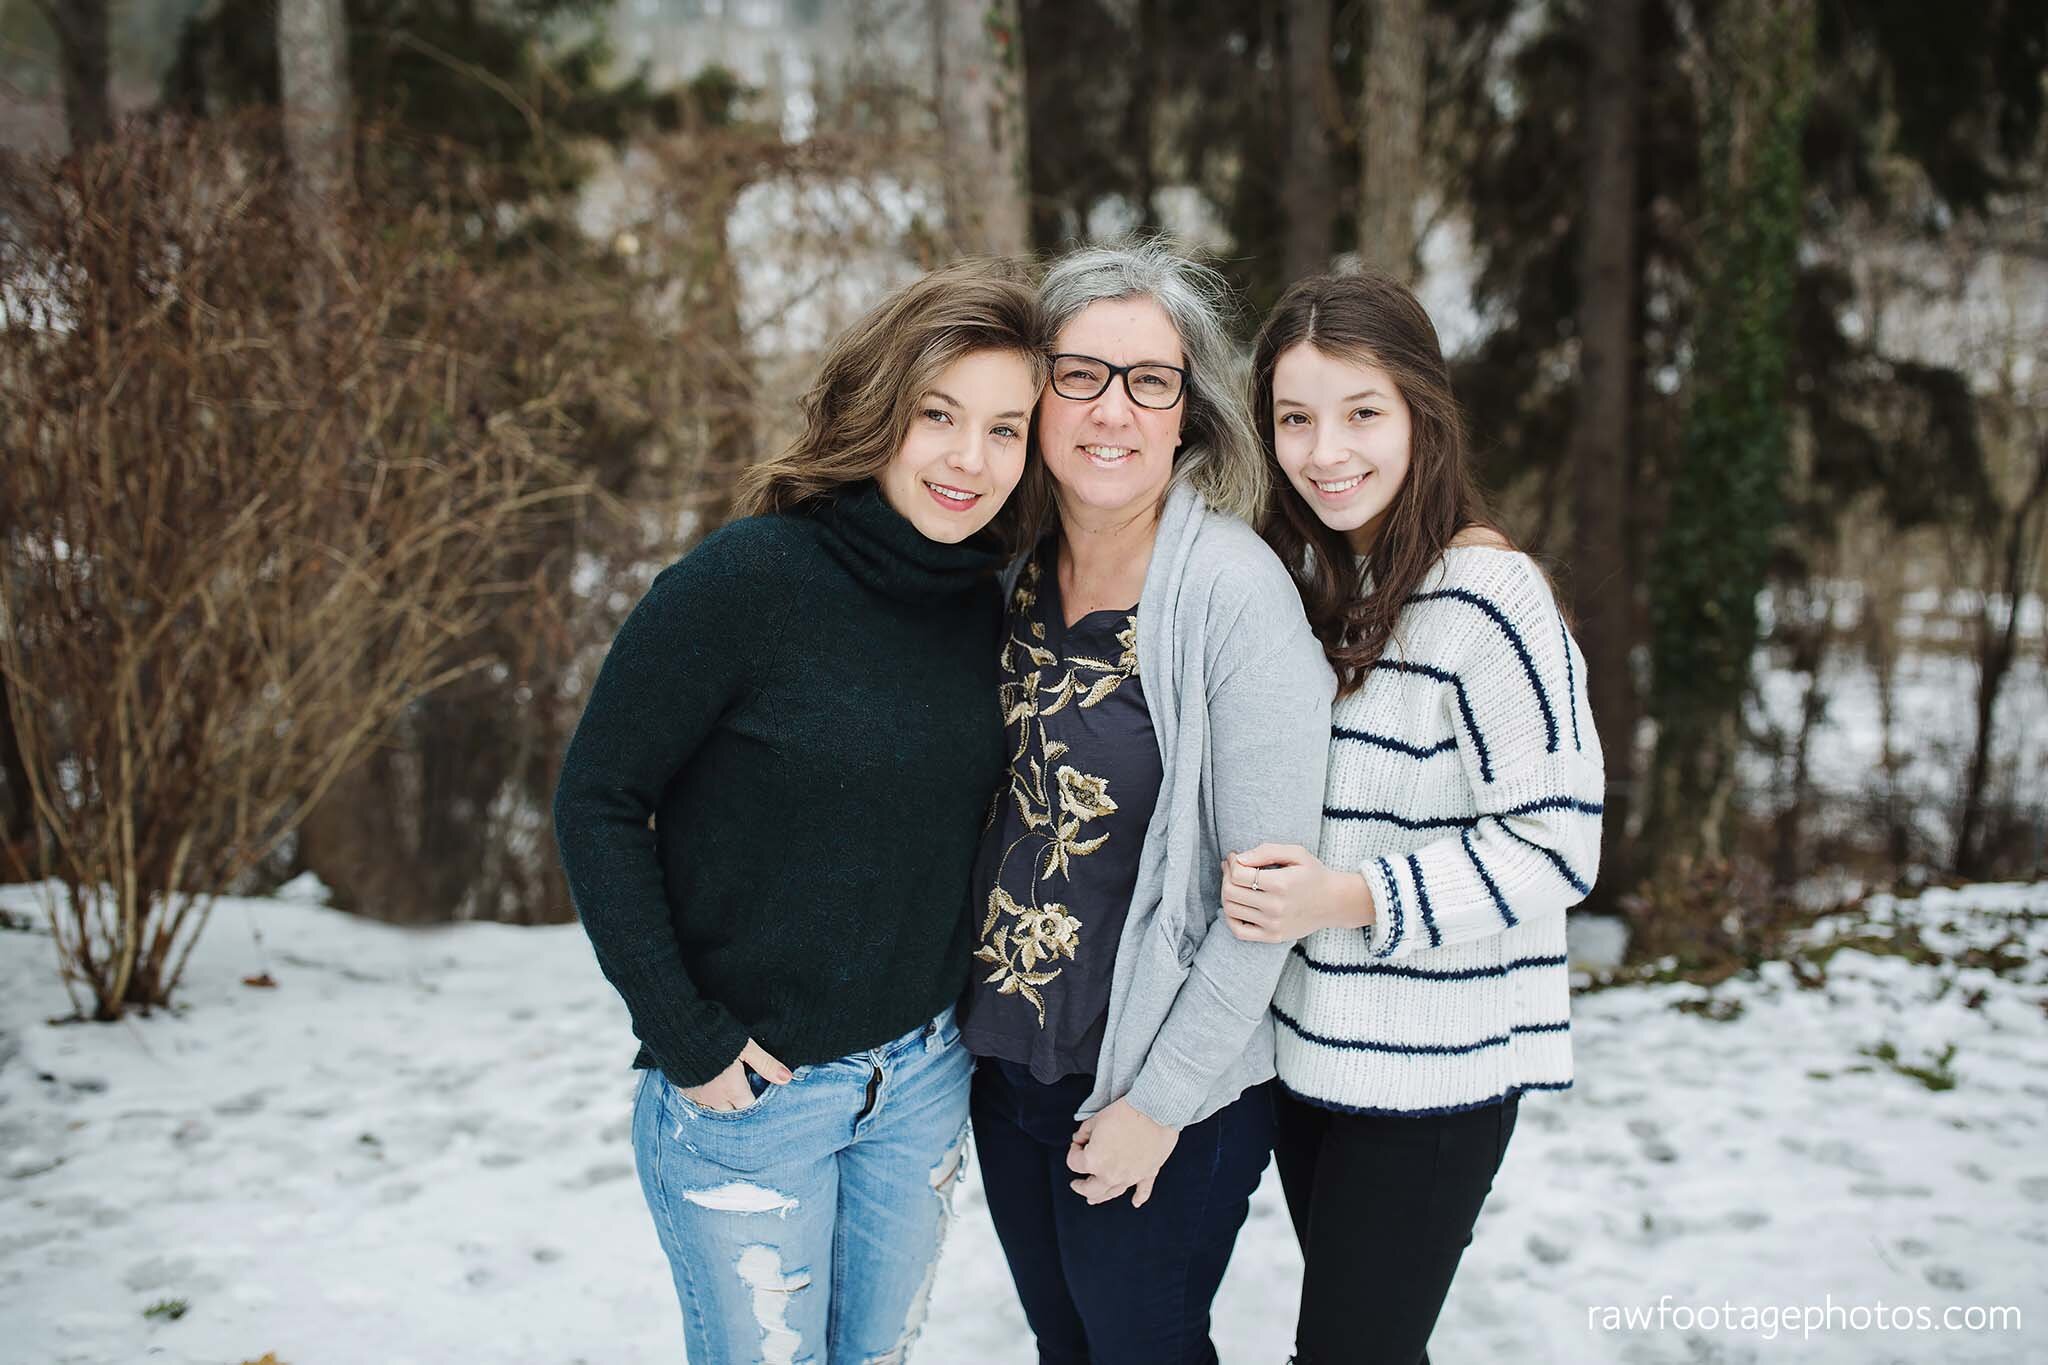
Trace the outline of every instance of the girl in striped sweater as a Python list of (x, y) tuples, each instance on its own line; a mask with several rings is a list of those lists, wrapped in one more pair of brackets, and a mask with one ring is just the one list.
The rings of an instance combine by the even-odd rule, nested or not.
[(1281, 1095), (1276, 1161), (1306, 1264), (1296, 1344), (1299, 1365), (1427, 1361), (1426, 1344), (1512, 1133), (1520, 1094), (1571, 1083), (1565, 910), (1588, 894), (1598, 863), (1604, 772), (1579, 655), (1544, 574), (1493, 525), (1467, 467), (1463, 429), (1434, 327), (1413, 294), (1388, 276), (1307, 279), (1287, 291), (1263, 326), (1254, 352), (1254, 406), (1277, 478), (1265, 534), (1297, 580), (1311, 622), (1339, 679), (1319, 851), (1265, 844), (1230, 857), (1222, 867), (1226, 921), (1241, 939), (1294, 943), (1274, 1002)]

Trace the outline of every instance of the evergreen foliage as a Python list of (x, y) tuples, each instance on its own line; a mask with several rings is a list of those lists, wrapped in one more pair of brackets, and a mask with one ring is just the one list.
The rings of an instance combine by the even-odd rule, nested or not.
[(1715, 820), (1724, 808), (1719, 792), (1732, 778), (1735, 729), (1757, 640), (1756, 599), (1766, 580), (1782, 510), (1792, 312), (1802, 218), (1800, 141), (1812, 82), (1813, 28), (1804, 5), (1783, 0), (1736, 0), (1724, 7), (1711, 59), (1701, 303), (1696, 318), (1680, 457), (1672, 474), (1668, 514), (1653, 562), (1651, 589), (1652, 712), (1660, 726), (1652, 820), (1660, 857), (1695, 848), (1718, 854)]

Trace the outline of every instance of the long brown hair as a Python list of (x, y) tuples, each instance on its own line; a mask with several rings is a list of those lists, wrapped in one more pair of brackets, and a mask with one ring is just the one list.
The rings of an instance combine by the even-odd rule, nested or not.
[[(930, 273), (888, 296), (832, 342), (815, 380), (802, 398), (803, 430), (783, 453), (744, 471), (735, 500), (736, 516), (810, 509), (834, 499), (845, 486), (878, 476), (896, 455), (911, 425), (917, 400), (946, 368), (969, 354), (995, 350), (1023, 356), (1032, 367), (1035, 387), (1043, 388), (1049, 367), (1050, 335), (1037, 296), (1015, 264), (1000, 260), (969, 260)], [(990, 528), (1007, 547), (1020, 549), (1014, 497), (1006, 501)]]
[[(1476, 526), (1499, 532), (1468, 465), (1465, 431), (1435, 328), (1414, 293), (1390, 275), (1374, 272), (1352, 276), (1322, 275), (1301, 280), (1283, 294), (1257, 335), (1252, 366), (1254, 416), (1272, 479), (1261, 531), (1296, 581), (1309, 621), (1339, 679), (1340, 695), (1354, 691), (1386, 648), (1404, 605), (1460, 531)], [(1296, 492), (1278, 464), (1274, 438), (1274, 372), (1278, 356), (1301, 343), (1335, 359), (1376, 366), (1388, 374), (1407, 403), (1411, 422), (1409, 469), (1384, 516), (1366, 563), (1359, 567), (1345, 535), (1326, 526)], [(1373, 586), (1366, 592), (1361, 567)]]

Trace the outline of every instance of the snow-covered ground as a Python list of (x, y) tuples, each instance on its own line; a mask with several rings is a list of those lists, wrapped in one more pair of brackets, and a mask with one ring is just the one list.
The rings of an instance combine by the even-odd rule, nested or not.
[[(627, 1134), (631, 1047), (624, 1016), (575, 926), (396, 928), (281, 899), (221, 902), (175, 1014), (110, 1026), (48, 1023), (68, 1010), (45, 933), (0, 930), (0, 1362), (247, 1362), (273, 1352), (284, 1365), (678, 1361), (681, 1335), (666, 1273), (633, 1176)], [(1571, 1092), (1532, 1096), (1435, 1340), (1442, 1361), (2040, 1361), (2048, 1348), (2048, 885), (1939, 891), (1874, 914), (1916, 927), (1946, 962), (1842, 950), (1819, 988), (1802, 989), (1783, 965), (1710, 994), (1690, 985), (1631, 985), (1582, 996), (1575, 1005), (1579, 1082)], [(1001, 1365), (1033, 1358), (976, 1182), (963, 1192), (918, 1360)], [(1270, 1174), (1221, 1292), (1215, 1336), (1225, 1362), (1282, 1362), (1287, 1352), (1300, 1263)], [(1667, 1325), (1703, 1308), (2018, 1307), (2018, 1330), (1963, 1332), (1622, 1329), (1599, 1328), (1604, 1308), (1653, 1310), (1667, 1294)], [(0, 888), (0, 908), (35, 917), (33, 888)], [(1960, 965), (1962, 949), (2004, 944), (2002, 960)], [(1953, 1089), (1931, 1089), (1903, 1066), (1953, 1074)], [(164, 1300), (183, 1300), (183, 1317), (144, 1317)], [(1370, 1286), (1360, 1286), (1360, 1330), (1371, 1330)]]

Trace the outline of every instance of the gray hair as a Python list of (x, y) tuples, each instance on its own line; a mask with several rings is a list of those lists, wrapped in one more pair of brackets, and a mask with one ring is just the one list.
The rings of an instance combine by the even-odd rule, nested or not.
[(1263, 511), (1269, 485), (1265, 457), (1243, 388), (1243, 358), (1226, 333), (1225, 318), (1235, 309), (1230, 288), (1222, 274), (1179, 253), (1168, 238), (1152, 235), (1074, 250), (1053, 262), (1040, 287), (1039, 296), (1053, 334), (1095, 302), (1145, 297), (1160, 304), (1180, 337), (1189, 377), (1181, 447), (1172, 480), (1189, 482), (1211, 508), (1255, 524)]

